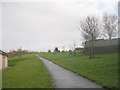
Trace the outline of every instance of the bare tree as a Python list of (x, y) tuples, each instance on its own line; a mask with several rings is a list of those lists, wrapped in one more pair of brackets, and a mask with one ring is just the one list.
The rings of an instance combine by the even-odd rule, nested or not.
[(99, 35), (100, 34), (99, 30), (100, 28), (100, 24), (99, 19), (93, 16), (87, 16), (85, 19), (80, 22), (80, 26), (79, 30), (81, 31), (82, 36), (85, 41), (89, 41), (90, 43), (90, 47), (89, 45), (90, 49), (90, 58), (94, 58), (95, 53), (94, 52), (94, 40), (96, 40), (96, 39)]
[(103, 29), (104, 27), (103, 31), (103, 35), (107, 38), (109, 39), (109, 47), (110, 49), (108, 50), (112, 51), (112, 42), (111, 41), (112, 37), (117, 37), (118, 35), (117, 36), (118, 32), (118, 29), (117, 24), (118, 26), (118, 21), (117, 16), (113, 15), (112, 15), (105, 13), (103, 17)]
[(73, 45), (73, 53), (75, 57), (76, 55), (76, 50), (75, 47), (76, 49), (76, 44), (74, 40)]
[(70, 56), (72, 54), (72, 50), (71, 45), (69, 46), (69, 50)]
[(108, 39), (112, 39), (112, 37), (116, 37), (117, 36), (118, 28), (117, 30), (117, 25), (118, 19), (117, 21), (117, 16), (113, 15), (108, 15), (110, 14), (105, 13), (103, 17), (103, 27), (104, 27), (103, 31), (103, 35), (106, 37), (108, 37)]
[(120, 16), (118, 16), (118, 38), (120, 38)]
[(65, 47), (63, 45), (62, 49), (63, 48), (62, 52), (65, 52)]

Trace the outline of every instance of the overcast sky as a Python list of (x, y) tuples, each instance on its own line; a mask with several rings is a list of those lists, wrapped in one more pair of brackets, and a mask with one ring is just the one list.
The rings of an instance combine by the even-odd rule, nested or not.
[[(77, 46), (81, 46), (82, 41), (83, 41), (81, 37), (80, 32), (77, 28), (78, 24), (79, 26), (80, 19), (85, 17), (89, 15), (101, 16), (102, 14), (106, 12), (110, 13), (117, 14), (117, 1), (119, 0), (99, 0), (99, 2), (96, 0), (88, 0), (90, 1), (84, 0), (57, 0), (42, 0), (38, 2), (32, 2), (32, 0), (28, 2), (15, 2), (15, 0), (5, 0), (4, 2), (0, 3), (0, 8), (2, 8), (0, 14), (2, 21), (0, 22), (1, 28), (0, 32), (0, 36), (2, 36), (0, 39), (0, 48), (1, 48), (5, 51), (7, 51), (19, 48), (27, 49), (37, 51), (48, 51), (48, 48), (52, 50), (56, 47), (60, 48), (61, 50), (64, 46), (66, 50), (73, 47), (73, 42), (75, 42)], [(28, 0), (23, 0), (26, 1)]]

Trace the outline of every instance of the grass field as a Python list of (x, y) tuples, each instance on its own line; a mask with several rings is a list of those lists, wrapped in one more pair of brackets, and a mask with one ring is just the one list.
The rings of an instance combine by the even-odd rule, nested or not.
[(37, 59), (34, 55), (23, 55), (25, 56), (11, 58), (9, 61), (9, 65), (10, 67), (6, 70), (3, 72), (3, 83), (2, 81), (3, 88), (51, 88), (55, 87), (53, 85), (53, 83), (51, 79), (50, 76), (47, 71), (45, 67), (41, 61)]
[(63, 67), (72, 71), (89, 79), (103, 86), (103, 87), (110, 88), (117, 88), (118, 86), (118, 55), (117, 53), (105, 54), (100, 54), (96, 55), (96, 58), (94, 59), (89, 59), (89, 57), (88, 56), (81, 53), (76, 53), (76, 56), (72, 55), (71, 55), (67, 52), (62, 52), (60, 53), (50, 53), (40, 54), (40, 56), (41, 56), (49, 60), (50, 60), (55, 63), (58, 64)]

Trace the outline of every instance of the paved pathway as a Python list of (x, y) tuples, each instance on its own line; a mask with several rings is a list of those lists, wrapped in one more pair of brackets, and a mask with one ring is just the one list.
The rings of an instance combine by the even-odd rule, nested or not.
[(46, 66), (48, 70), (51, 75), (57, 89), (58, 88), (102, 88), (102, 87), (98, 85), (93, 82), (92, 82), (89, 80), (78, 75), (74, 73), (59, 66), (55, 64), (50, 61), (38, 56), (37, 57), (41, 60), (42, 60), (45, 65)]

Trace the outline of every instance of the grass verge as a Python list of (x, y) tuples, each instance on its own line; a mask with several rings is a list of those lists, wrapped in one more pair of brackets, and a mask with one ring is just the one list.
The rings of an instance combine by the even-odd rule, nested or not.
[(2, 84), (3, 88), (54, 88), (53, 83), (50, 76), (47, 71), (45, 67), (41, 61), (37, 59), (34, 55), (24, 55), (20, 57), (11, 58), (9, 61), (9, 65), (12, 66), (12, 67), (8, 69), (3, 72), (3, 78), (2, 76), (3, 81)]

